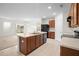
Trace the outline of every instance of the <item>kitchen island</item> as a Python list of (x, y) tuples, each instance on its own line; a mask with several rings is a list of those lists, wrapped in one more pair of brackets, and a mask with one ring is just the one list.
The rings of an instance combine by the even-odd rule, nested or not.
[(39, 47), (45, 43), (46, 43), (47, 39), (47, 33), (45, 32), (40, 32), (38, 33), (27, 34), (23, 35), (23, 34), (18, 35), (19, 37), (19, 51), (25, 55), (27, 55)]
[(62, 39), (60, 49), (60, 55), (63, 56), (79, 56), (79, 39), (75, 38), (69, 38), (65, 37), (63, 38)]

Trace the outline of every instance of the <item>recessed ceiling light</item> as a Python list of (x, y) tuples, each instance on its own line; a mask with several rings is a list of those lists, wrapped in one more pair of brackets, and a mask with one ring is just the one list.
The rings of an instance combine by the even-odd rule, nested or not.
[(48, 5), (48, 9), (51, 9), (53, 7), (49, 6)]

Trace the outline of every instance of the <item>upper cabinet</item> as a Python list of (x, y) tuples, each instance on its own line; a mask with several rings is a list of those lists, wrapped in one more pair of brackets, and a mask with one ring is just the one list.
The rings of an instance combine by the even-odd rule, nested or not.
[(77, 3), (72, 3), (70, 9), (69, 13), (69, 17), (67, 19), (69, 23), (69, 27), (78, 27), (79, 25), (79, 4)]
[(55, 20), (49, 20), (49, 28), (55, 28)]
[(77, 4), (78, 6), (77, 7), (78, 13), (77, 11), (78, 17), (77, 15), (78, 19), (78, 26), (79, 24), (79, 3)]

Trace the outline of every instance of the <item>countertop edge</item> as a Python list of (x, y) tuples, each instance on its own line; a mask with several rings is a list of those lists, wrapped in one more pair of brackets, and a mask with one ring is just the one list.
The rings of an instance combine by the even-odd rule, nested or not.
[(19, 34), (16, 36), (21, 37), (28, 37), (38, 35), (47, 33), (45, 32), (38, 32), (40, 33), (36, 33), (26, 34)]

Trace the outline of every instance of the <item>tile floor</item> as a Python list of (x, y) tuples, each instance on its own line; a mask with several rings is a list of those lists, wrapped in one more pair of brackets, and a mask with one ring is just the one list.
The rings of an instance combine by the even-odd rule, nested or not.
[(6, 36), (4, 37), (0, 37), (0, 50), (1, 50), (14, 46), (18, 44), (17, 40), (18, 40), (17, 36)]
[[(26, 56), (59, 56), (60, 54), (60, 43), (57, 41), (53, 39), (47, 39), (47, 43), (46, 43), (38, 48), (28, 55)], [(22, 53), (18, 52), (18, 48), (17, 45), (15, 46), (13, 46), (0, 51), (0, 56), (24, 56)]]

